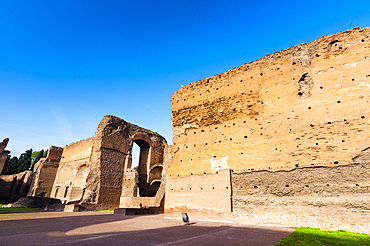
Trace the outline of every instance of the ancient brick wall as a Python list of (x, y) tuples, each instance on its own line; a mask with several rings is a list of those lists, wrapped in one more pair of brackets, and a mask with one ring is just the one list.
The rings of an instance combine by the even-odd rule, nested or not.
[(230, 170), (221, 170), (213, 174), (197, 175), (191, 175), (184, 177), (180, 177), (167, 179), (166, 188), (165, 212), (169, 214), (171, 213), (188, 212), (192, 217), (197, 216), (198, 218), (200, 214), (205, 214), (209, 216), (218, 215), (223, 217), (230, 215), (232, 211), (231, 196)]
[(352, 159), (370, 145), (369, 133), (370, 67), (370, 28), (364, 28), (322, 37), (310, 43), (296, 46), (264, 57), (254, 62), (248, 63), (224, 73), (192, 83), (182, 88), (171, 96), (175, 154), (169, 170), (171, 176), (208, 173), (212, 171), (209, 158), (217, 159), (228, 156), (228, 164), (233, 171), (263, 170), (290, 170), (297, 166), (336, 165), (346, 165), (352, 163)]
[[(151, 206), (160, 194), (157, 194), (158, 186), (152, 193), (155, 183), (149, 181), (149, 177), (153, 177), (162, 178), (157, 175), (157, 166), (163, 166), (163, 160), (164, 150), (167, 145), (166, 140), (161, 136), (149, 130), (140, 127), (113, 116), (105, 116), (99, 125), (95, 135), (95, 139), (91, 156), (91, 165), (89, 174), (87, 179), (86, 190), (83, 200), (83, 205), (94, 206), (111, 207), (128, 206), (128, 200), (131, 200), (130, 207), (138, 207), (141, 202), (143, 206)], [(138, 144), (141, 150), (140, 152), (137, 182), (135, 171), (131, 169), (132, 149), (134, 142)], [(147, 196), (152, 196), (153, 198), (147, 200), (148, 204), (142, 203), (146, 199), (141, 199)], [(163, 198), (163, 193), (161, 199)]]
[(8, 203), (17, 201), (18, 199), (26, 196), (31, 184), (33, 172), (31, 171), (25, 171), (20, 173), (11, 175), (0, 175), (0, 202)]
[(82, 159), (89, 158), (91, 154), (91, 149), (94, 141), (94, 137), (90, 137), (85, 140), (83, 140), (69, 144), (63, 148), (63, 153), (61, 157), (61, 165), (62, 163), (66, 163), (68, 162)]
[(53, 187), (56, 175), (58, 169), (59, 163), (57, 160), (51, 160), (47, 158), (41, 158), (34, 166), (34, 170), (32, 182), (31, 187), (28, 193), (28, 196), (30, 196), (51, 197), (51, 194)]
[(60, 158), (58, 158), (59, 162), (59, 165), (51, 192), (50, 197), (55, 198), (61, 199), (65, 203), (72, 201), (77, 201), (82, 198), (84, 187), (85, 189), (86, 179), (89, 171), (90, 161), (90, 156), (92, 151), (92, 147), (94, 142), (94, 138), (92, 136), (91, 138), (70, 144), (64, 147)]
[(332, 230), (342, 229), (352, 231), (369, 233), (370, 229), (369, 205), (370, 201), (370, 158), (367, 162), (341, 166), (327, 167), (315, 167), (299, 168), (289, 171), (279, 171), (275, 172), (263, 171), (236, 173), (232, 173), (233, 201), (234, 215), (237, 222), (252, 224), (276, 224), (290, 226), (309, 226)]
[[(235, 173), (250, 172), (254, 175), (259, 175), (254, 171), (290, 171), (302, 168), (315, 167), (328, 167), (327, 171), (338, 170), (343, 166), (356, 165), (370, 146), (369, 108), (370, 94), (370, 28), (356, 28), (348, 31), (322, 37), (312, 42), (295, 46), (269, 55), (231, 70), (190, 84), (182, 88), (172, 95), (173, 147), (173, 157), (168, 172), (169, 183), (173, 179), (195, 175), (206, 176), (220, 169), (231, 169)], [(166, 202), (170, 200), (172, 195), (177, 195), (178, 191), (167, 190)], [(306, 183), (304, 179), (300, 179), (297, 184), (303, 188)], [(286, 191), (296, 186), (289, 184), (293, 187), (284, 187), (275, 191)], [(339, 193), (340, 181), (337, 186), (328, 185)], [(345, 192), (356, 195), (362, 195), (351, 189)], [(204, 199), (210, 199), (213, 195), (204, 193)], [(364, 179), (368, 178), (364, 172)]]

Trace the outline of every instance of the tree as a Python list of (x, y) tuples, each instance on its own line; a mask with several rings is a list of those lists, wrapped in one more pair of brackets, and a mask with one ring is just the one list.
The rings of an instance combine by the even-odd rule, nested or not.
[(31, 161), (32, 149), (28, 149), (30, 150), (26, 150), (26, 152), (21, 154), (20, 159), (19, 157), (18, 167), (16, 173), (19, 173), (30, 169), (31, 165)]
[[(7, 159), (3, 168), (3, 170), (1, 174), (8, 175), (16, 173), (18, 166), (18, 158), (16, 157), (11, 158), (11, 155), (8, 155)], [(10, 151), (9, 152), (10, 154)]]
[(47, 156), (48, 150), (46, 150), (45, 152), (44, 150), (43, 157), (44, 158), (48, 157)]
[(41, 151), (36, 151), (32, 153), (31, 157), (32, 161), (31, 166), (31, 170), (33, 170), (34, 164), (36, 164), (42, 157), (43, 159), (44, 152), (43, 148)]

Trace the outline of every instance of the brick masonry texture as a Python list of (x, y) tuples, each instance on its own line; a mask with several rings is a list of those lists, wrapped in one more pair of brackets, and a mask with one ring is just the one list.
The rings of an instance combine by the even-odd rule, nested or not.
[[(171, 96), (173, 128), (173, 156), (167, 172), (168, 184), (183, 179), (182, 186), (191, 186), (193, 181), (188, 178), (192, 175), (199, 175), (205, 177), (214, 172), (212, 162), (224, 159), (228, 163), (222, 168), (228, 168), (232, 171), (231, 180), (231, 206), (235, 219), (240, 222), (245, 222), (252, 217), (255, 223), (284, 223), (283, 215), (288, 213), (287, 204), (293, 209), (296, 202), (297, 209), (288, 215), (292, 224), (296, 225), (303, 215), (308, 224), (314, 224), (318, 219), (303, 213), (306, 208), (316, 212), (329, 206), (338, 207), (337, 211), (331, 210), (331, 215), (316, 224), (322, 226), (333, 218), (337, 220), (341, 209), (346, 218), (359, 219), (358, 226), (350, 223), (351, 219), (344, 219), (343, 228), (369, 228), (370, 221), (364, 216), (358, 216), (363, 209), (368, 210), (366, 203), (369, 192), (369, 174), (367, 165), (370, 161), (370, 124), (369, 120), (370, 96), (370, 28), (355, 29), (322, 37), (312, 42), (299, 45), (269, 55), (231, 70), (190, 84), (180, 89)], [(171, 204), (171, 198), (180, 194), (177, 188), (166, 193), (166, 203)], [(210, 193), (203, 193), (203, 200), (209, 200), (214, 195)], [(197, 196), (194, 192), (188, 191), (187, 200)], [(351, 201), (356, 205), (348, 206)], [(260, 211), (252, 214), (253, 209)], [(229, 197), (220, 197), (226, 201)], [(213, 206), (213, 210), (217, 210), (218, 206)]]
[[(171, 151), (163, 137), (156, 133), (132, 124), (114, 116), (107, 115), (103, 118), (98, 127), (95, 136), (81, 141), (69, 144), (63, 148), (51, 146), (48, 152), (47, 158), (42, 158), (35, 166), (35, 171), (31, 173), (32, 181), (28, 196), (45, 196), (60, 199), (63, 204), (72, 203), (79, 205), (84, 209), (99, 209), (124, 207), (135, 208), (153, 206), (163, 211), (165, 184), (164, 176), (162, 174), (169, 164), (171, 155), (166, 153)], [(132, 161), (132, 150), (134, 141), (140, 148), (138, 171), (131, 169)]]
[(235, 221), (248, 224), (277, 224), (296, 227), (303, 226), (319, 227), (323, 229), (335, 230), (340, 229), (351, 231), (370, 233), (369, 205), (370, 201), (369, 191), (370, 163), (365, 163), (334, 167), (323, 167), (301, 168), (290, 171), (280, 171), (276, 172), (262, 171), (232, 174), (233, 194), (233, 204)]
[(178, 212), (191, 212), (214, 213), (218, 214), (231, 213), (231, 195), (230, 172), (229, 170), (222, 170), (214, 174), (198, 175), (190, 175), (190, 176), (167, 180), (166, 189), (165, 210), (167, 213)]
[(172, 95), (173, 140), (174, 156), (168, 172), (170, 176), (209, 173), (211, 165), (208, 159), (213, 158), (217, 159), (228, 155), (228, 165), (236, 172), (252, 170), (290, 170), (296, 167), (323, 165), (330, 166), (351, 164), (353, 158), (370, 145), (369, 133), (370, 67), (370, 28), (364, 28), (322, 37), (308, 44), (302, 44), (264, 57), (254, 62), (248, 63), (224, 73), (189, 84)]
[[(73, 143), (66, 146), (62, 149), (62, 153), (60, 157), (58, 162), (59, 164), (56, 176), (54, 182), (50, 197), (55, 198), (61, 199), (62, 202), (65, 203), (72, 201), (78, 201), (82, 198), (83, 190), (86, 184), (86, 180), (90, 164), (90, 157), (92, 149), (93, 144), (95, 139), (93, 137)], [(44, 167), (40, 170), (43, 171)]]
[[(161, 190), (160, 185), (161, 175), (158, 176), (158, 167), (162, 170), (164, 159), (164, 150), (167, 146), (167, 142), (163, 137), (156, 133), (132, 124), (114, 116), (108, 115), (103, 118), (98, 127), (95, 136), (90, 159), (90, 169), (87, 177), (85, 191), (81, 203), (90, 206), (96, 206), (111, 207), (128, 206), (126, 201), (131, 200), (133, 207), (140, 205), (140, 202), (135, 202), (135, 199), (141, 201), (144, 196), (153, 197), (153, 199), (147, 199), (149, 204), (141, 204), (144, 206), (159, 206), (164, 194), (156, 191)], [(139, 160), (137, 183), (136, 178), (131, 167), (132, 162), (131, 157), (133, 142), (137, 143), (141, 148)], [(159, 178), (158, 182), (148, 182), (149, 180), (153, 181), (153, 177)], [(158, 204), (153, 203), (158, 200)]]

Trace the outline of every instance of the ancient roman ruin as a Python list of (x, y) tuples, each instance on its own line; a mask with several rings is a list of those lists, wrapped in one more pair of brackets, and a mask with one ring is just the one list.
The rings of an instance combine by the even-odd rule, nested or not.
[(183, 211), (199, 214), (219, 215), (242, 223), (323, 226), (351, 224), (352, 227), (365, 228), (369, 232), (370, 176), (370, 121), (370, 28), (356, 29), (323, 37), (312, 42), (295, 46), (225, 72), (187, 85), (172, 95), (173, 147), (173, 158), (167, 172), (165, 211), (169, 213)]
[[(35, 164), (32, 180), (28, 178), (29, 196), (47, 197), (60, 199), (63, 204), (76, 204), (85, 209), (123, 208), (144, 208), (155, 207), (163, 209), (164, 183), (162, 175), (165, 149), (168, 148), (166, 140), (158, 134), (127, 122), (114, 116), (105, 116), (98, 126), (95, 136), (69, 145), (63, 148), (51, 146), (46, 157)], [(5, 201), (10, 196), (17, 185), (13, 182), (8, 182), (10, 176), (17, 175), (2, 175), (1, 178), (7, 189), (3, 189), (4, 193), (0, 198)], [(140, 155), (138, 171), (131, 169), (133, 143), (137, 143), (140, 148)], [(8, 199), (9, 202), (16, 199)], [(28, 174), (33, 172), (27, 170)]]
[[(46, 158), (40, 160), (35, 167), (29, 195), (50, 197), (59, 199), (65, 204), (75, 204), (85, 208), (133, 208), (162, 207), (169, 217), (187, 211), (191, 218), (228, 220), (243, 223), (318, 227), (326, 229), (346, 229), (365, 232), (370, 231), (370, 170), (370, 28), (356, 29), (322, 37), (312, 42), (299, 45), (266, 56), (223, 73), (191, 83), (172, 94), (173, 145), (169, 147), (162, 136), (113, 116), (105, 116), (99, 125), (94, 137), (71, 144), (63, 148), (51, 147)], [(141, 148), (138, 172), (131, 168), (132, 148), (134, 141)]]

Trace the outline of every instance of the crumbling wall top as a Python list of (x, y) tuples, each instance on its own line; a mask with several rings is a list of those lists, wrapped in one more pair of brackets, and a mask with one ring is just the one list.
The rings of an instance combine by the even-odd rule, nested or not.
[(47, 158), (52, 161), (59, 160), (57, 159), (61, 157), (63, 152), (63, 148), (55, 146), (51, 146), (48, 151), (47, 154)]

